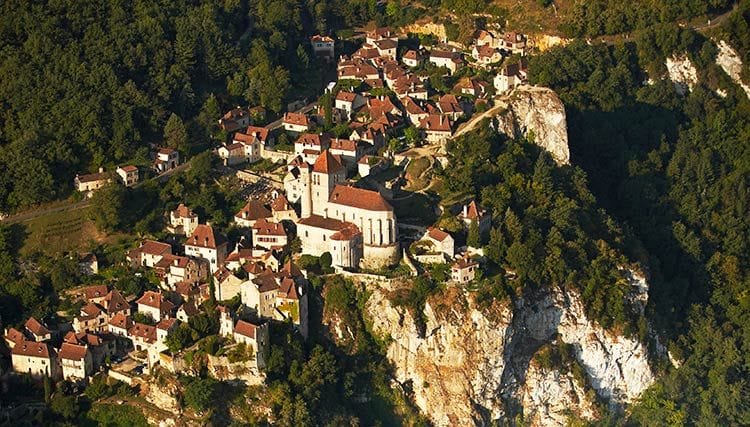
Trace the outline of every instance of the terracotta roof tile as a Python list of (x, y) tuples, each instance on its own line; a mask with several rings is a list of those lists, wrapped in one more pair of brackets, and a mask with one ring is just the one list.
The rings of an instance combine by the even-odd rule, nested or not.
[(319, 155), (315, 162), (313, 166), (313, 172), (324, 173), (329, 174), (338, 172), (345, 169), (340, 160), (340, 157), (333, 155), (326, 149)]
[(265, 219), (258, 219), (253, 226), (253, 233), (257, 235), (285, 236), (286, 236), (286, 232), (282, 224), (274, 222), (271, 222)]
[(47, 335), (51, 333), (44, 325), (33, 317), (30, 317), (24, 325), (26, 329), (36, 336), (42, 336)]
[(225, 243), (223, 236), (215, 234), (212, 227), (206, 224), (199, 224), (193, 232), (193, 233), (186, 241), (186, 245), (206, 248), (213, 249), (217, 249), (217, 247)]
[(60, 359), (75, 360), (79, 361), (85, 359), (88, 350), (86, 346), (66, 342), (63, 343), (59, 352)]
[(239, 320), (234, 328), (234, 333), (237, 334), (254, 339), (256, 339), (257, 327), (260, 325), (255, 325), (249, 322), (243, 320)]
[(108, 289), (106, 285), (93, 285), (95, 286), (90, 286), (84, 289), (85, 300), (88, 300), (105, 297), (108, 293)]
[(12, 355), (17, 355), (33, 357), (37, 357), (50, 358), (50, 354), (54, 354), (53, 350), (47, 343), (43, 342), (25, 341), (25, 340), (16, 343), (12, 350)]
[(256, 220), (264, 218), (270, 218), (272, 214), (260, 201), (251, 199), (246, 204), (246, 205), (234, 216), (239, 219), (252, 220)]
[(374, 191), (357, 188), (349, 186), (337, 185), (334, 189), (328, 202), (372, 211), (393, 211), (392, 207), (378, 192)]

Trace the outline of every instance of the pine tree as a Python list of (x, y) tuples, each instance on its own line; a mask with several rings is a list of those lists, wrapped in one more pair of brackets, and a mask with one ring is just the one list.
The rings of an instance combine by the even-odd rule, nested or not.
[(467, 245), (474, 248), (481, 248), (481, 237), (479, 227), (477, 221), (473, 220), (469, 227), (467, 239)]
[(183, 152), (187, 151), (188, 137), (187, 131), (181, 118), (172, 112), (164, 128), (164, 141), (167, 146)]

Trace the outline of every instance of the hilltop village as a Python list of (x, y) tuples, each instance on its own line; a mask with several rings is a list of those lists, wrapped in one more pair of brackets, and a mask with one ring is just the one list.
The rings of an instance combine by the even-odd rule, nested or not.
[[(407, 48), (391, 28), (377, 28), (365, 34), (364, 43), (350, 55), (337, 55), (335, 40), (326, 36), (313, 36), (310, 41), (313, 51), (336, 67), (337, 81), (329, 83), (320, 101), (288, 112), (274, 122), (266, 123), (264, 108), (233, 108), (217, 120), (228, 141), (212, 151), (224, 169), (254, 187), (245, 204), (233, 217), (233, 228), (242, 231), (231, 240), (184, 203), (165, 213), (167, 224), (163, 241), (143, 240), (128, 252), (123, 265), (137, 275), (148, 274), (158, 283), (157, 288), (128, 296), (103, 284), (80, 288), (65, 296), (78, 310), (69, 324), (46, 325), (41, 319), (29, 318), (21, 328), (5, 328), (5, 340), (12, 353), (13, 371), (84, 383), (97, 372), (107, 369), (112, 377), (130, 382), (159, 366), (177, 374), (187, 369), (183, 359), (195, 340), (189, 334), (208, 331), (209, 310), (218, 311), (218, 334), (222, 347), (259, 379), (268, 357), (270, 322), (290, 323), (303, 340), (309, 333), (309, 273), (387, 277), (393, 269), (403, 269), (415, 277), (428, 265), (449, 265), (449, 282), (467, 285), (479, 274), (483, 260), (478, 235), (486, 235), (491, 227), (489, 213), (472, 198), (451, 207), (429, 207), (453, 218), (468, 238), (458, 244), (456, 234), (434, 225), (401, 220), (394, 205), (405, 182), (402, 172), (423, 153), (438, 157), (460, 126), (471, 126), (471, 118), (490, 108), (497, 98), (526, 82), (526, 37), (517, 33), (494, 34), (486, 30), (477, 31), (471, 48), (463, 50), (446, 43)], [(112, 181), (133, 187), (143, 183), (142, 169), (124, 164), (115, 171), (76, 175), (75, 190), (88, 197)], [(150, 176), (165, 177), (184, 166), (176, 149), (156, 147)], [(97, 256), (85, 253), (78, 262), (83, 273), (98, 274)], [(429, 80), (464, 73), (453, 87), (440, 87)], [(333, 124), (335, 133), (320, 130)]]

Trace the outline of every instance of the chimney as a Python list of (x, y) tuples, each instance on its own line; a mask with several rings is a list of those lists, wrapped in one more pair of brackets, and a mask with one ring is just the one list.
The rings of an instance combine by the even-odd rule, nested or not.
[(468, 213), (467, 209), (468, 205), (464, 205), (463, 208), (463, 216), (466, 217), (467, 217), (467, 213)]
[(179, 265), (178, 264), (178, 259), (174, 259), (174, 261), (173, 261), (175, 266)]
[(104, 168), (103, 167), (99, 167), (98, 171), (100, 172), (98, 173), (102, 173), (104, 172)]

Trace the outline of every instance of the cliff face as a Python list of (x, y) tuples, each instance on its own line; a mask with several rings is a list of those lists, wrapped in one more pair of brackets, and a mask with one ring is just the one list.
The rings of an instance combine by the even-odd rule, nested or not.
[[(596, 412), (591, 396), (596, 396), (616, 411), (621, 410), (655, 380), (647, 359), (645, 346), (637, 341), (606, 331), (586, 317), (579, 297), (574, 291), (559, 289), (541, 291), (514, 302), (494, 302), (492, 306), (480, 310), (465, 291), (454, 288), (428, 300), (425, 306), (426, 334), (421, 338), (412, 315), (402, 308), (393, 306), (388, 299), (389, 289), (374, 288), (366, 306), (366, 315), (372, 320), (373, 332), (391, 338), (386, 354), (394, 366), (397, 382), (410, 383), (417, 406), (437, 425), (487, 425), (493, 420), (522, 417), (536, 425), (563, 425), (570, 414), (582, 418), (595, 418)], [(584, 384), (579, 384), (569, 374), (558, 370), (535, 367), (532, 358), (541, 346), (553, 342), (571, 343), (575, 359), (585, 376)], [(629, 283), (636, 305), (644, 300), (645, 280), (633, 274)], [(585, 394), (585, 384), (594, 391)]]
[(673, 56), (666, 58), (666, 66), (669, 78), (673, 83), (678, 94), (684, 95), (696, 85), (698, 81), (697, 70), (686, 54), (673, 55)]
[(750, 86), (744, 83), (741, 78), (743, 63), (737, 52), (725, 41), (721, 40), (716, 44), (718, 50), (716, 59), (716, 63), (728, 74), (733, 81), (741, 87), (750, 99)]
[(501, 132), (511, 137), (528, 136), (528, 132), (533, 132), (535, 143), (549, 152), (558, 164), (569, 164), (570, 158), (565, 107), (555, 92), (548, 88), (532, 87), (518, 87), (507, 102), (507, 107), (495, 116), (496, 129)]

